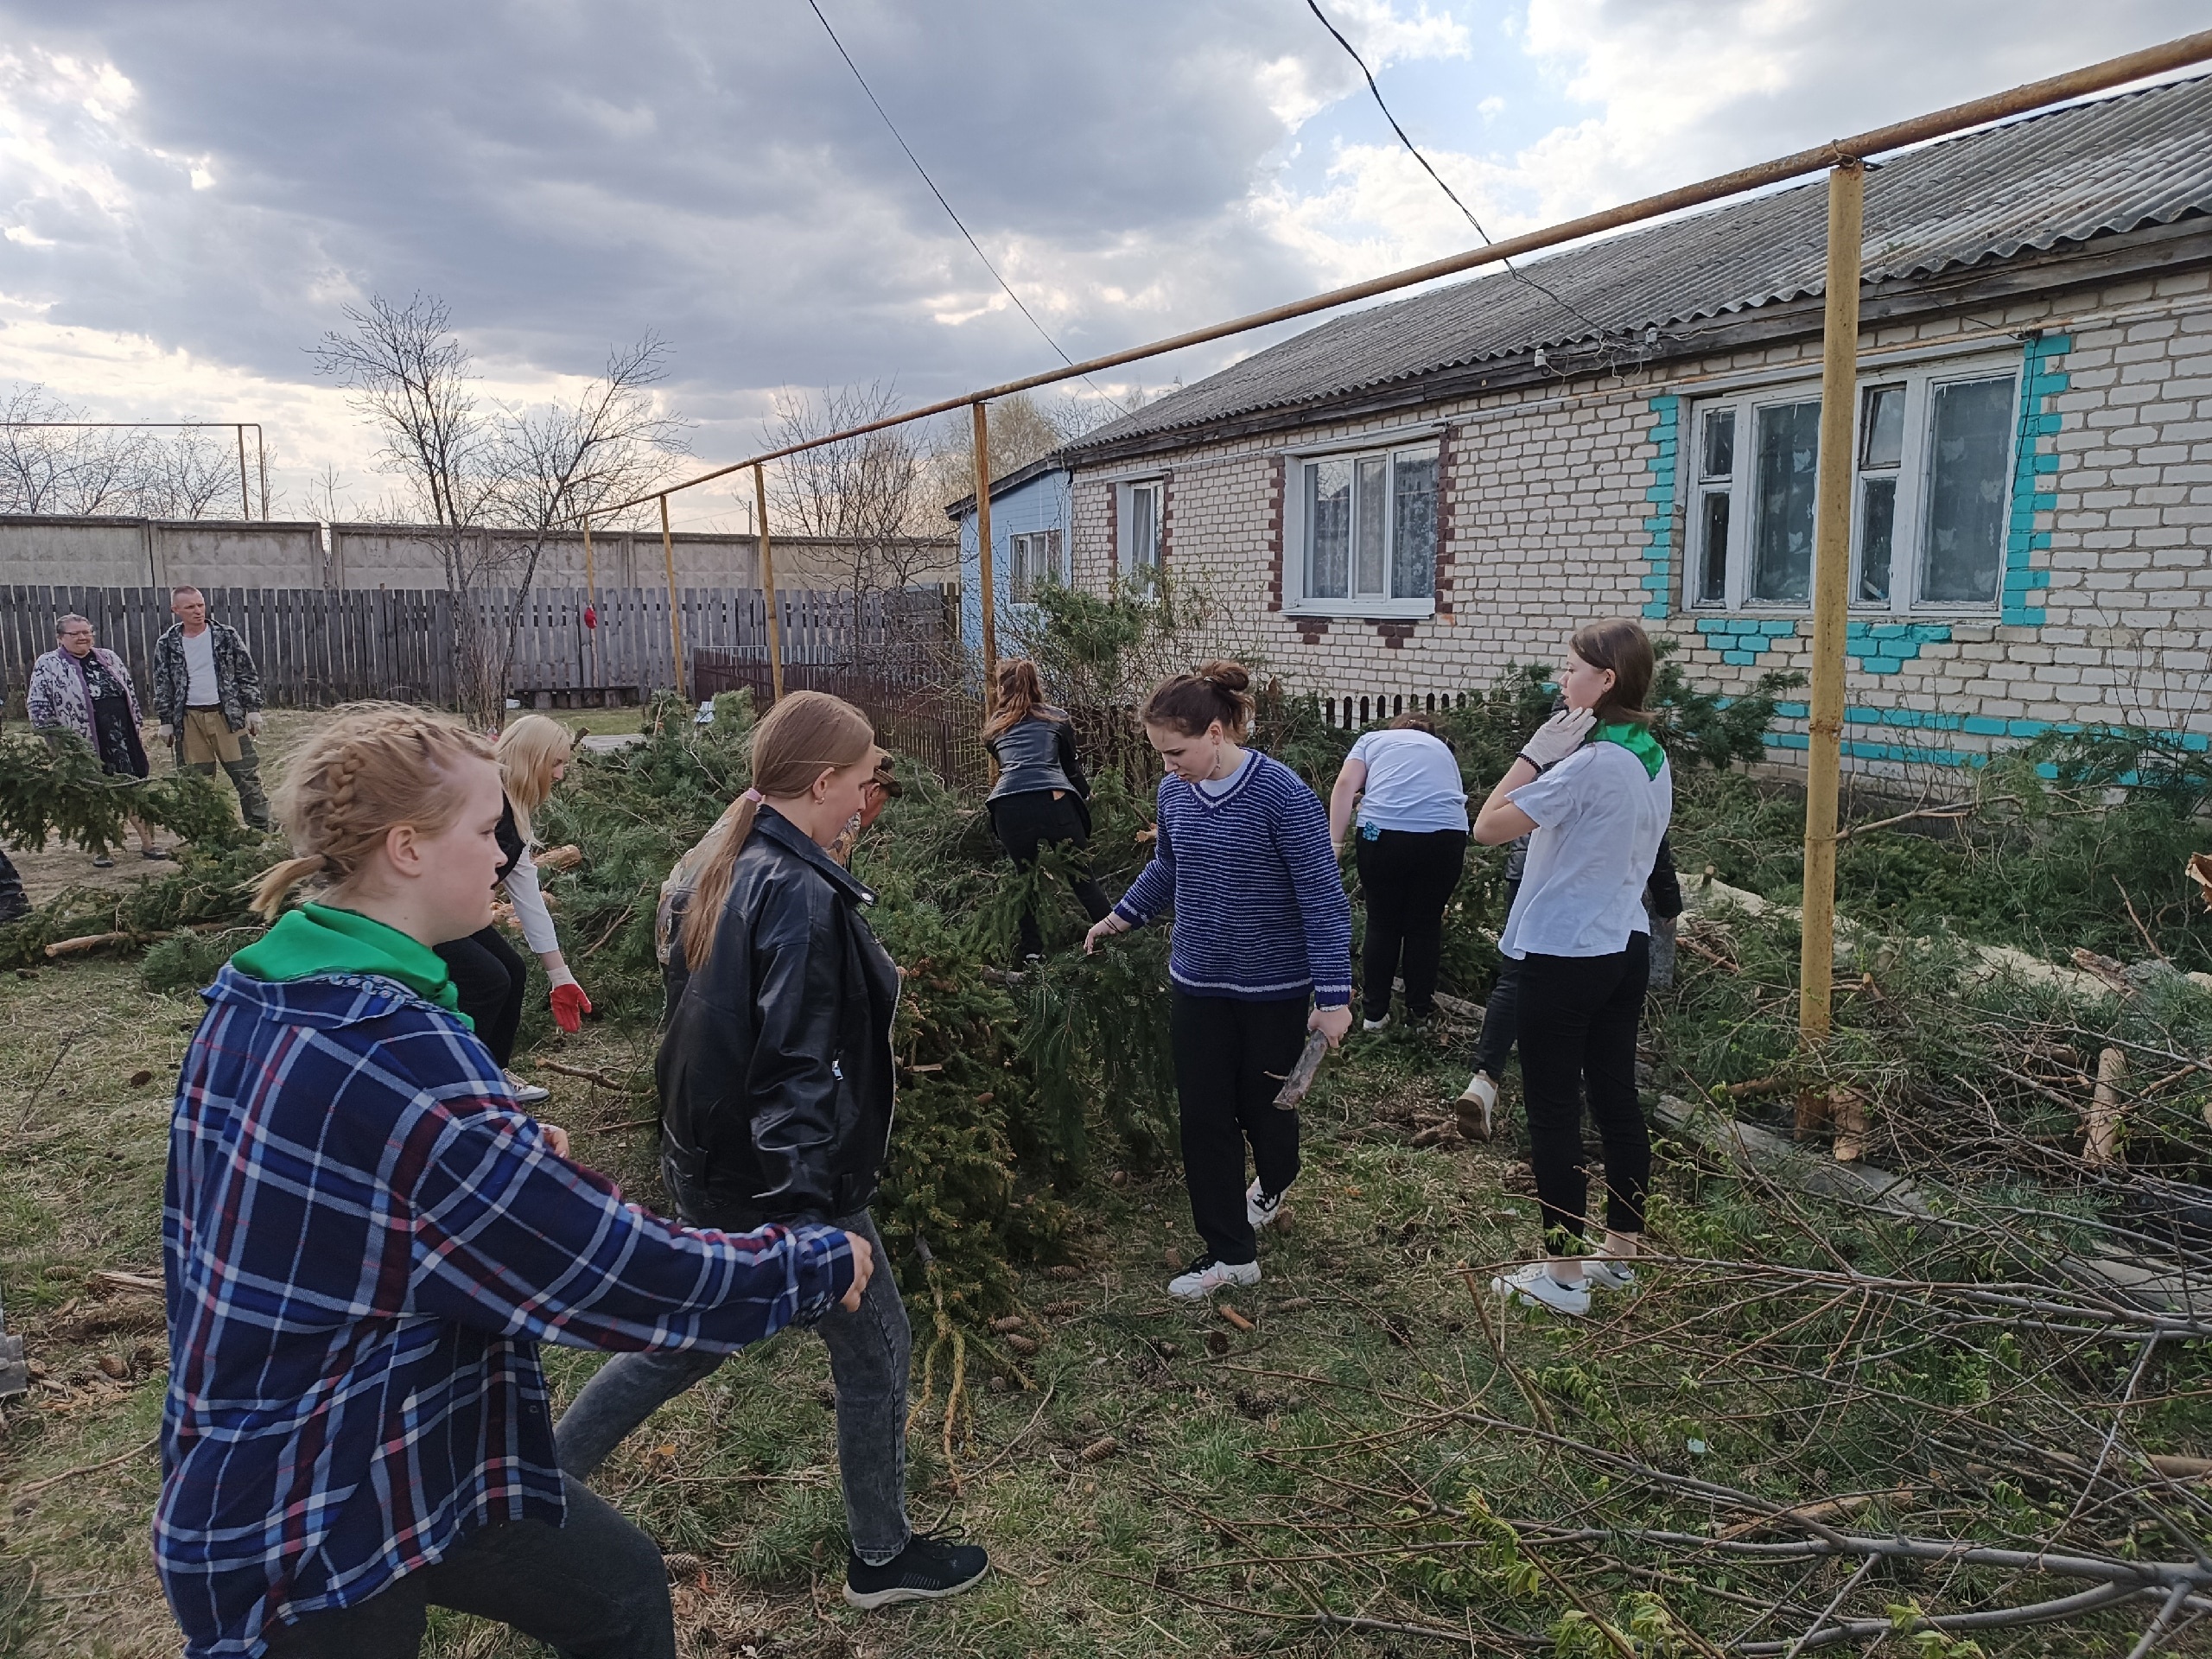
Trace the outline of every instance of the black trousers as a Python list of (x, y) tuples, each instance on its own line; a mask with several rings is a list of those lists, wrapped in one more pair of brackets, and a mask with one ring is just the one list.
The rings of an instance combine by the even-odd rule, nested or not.
[(653, 1540), (575, 1478), (563, 1477), (568, 1522), (558, 1529), (536, 1520), (500, 1522), (466, 1534), (442, 1561), (410, 1573), (354, 1606), (310, 1613), (270, 1634), (268, 1659), (416, 1659), (423, 1641), (429, 1605), (447, 1607), (507, 1624), (569, 1659), (676, 1659), (671, 1605), (663, 1557)]
[(0, 851), (0, 923), (11, 922), (28, 913), (31, 907), (17, 870), (4, 851)]
[(494, 926), (487, 926), (475, 934), (435, 947), (437, 955), (448, 964), (456, 988), (460, 1012), (472, 1017), (477, 1033), (500, 1066), (505, 1067), (512, 1057), (527, 986), (527, 965)]
[[(999, 798), (988, 804), (996, 839), (1018, 868), (1025, 870), (1035, 863), (1043, 846), (1066, 842), (1078, 848), (1089, 838), (1076, 798), (1047, 790), (1023, 791)], [(1092, 923), (1103, 919), (1111, 906), (1085, 866), (1078, 862), (1072, 890)], [(1025, 906), (1020, 920), (1020, 948), (1024, 957), (1041, 953), (1040, 934), (1033, 912)]]
[(1387, 1015), (1402, 957), (1408, 1014), (1424, 1017), (1433, 1012), (1440, 954), (1443, 912), (1463, 871), (1468, 834), (1464, 831), (1413, 832), (1380, 830), (1371, 838), (1363, 828), (1355, 832), (1355, 857), (1365, 903), (1366, 925), (1363, 954), (1363, 1000), (1366, 1019), (1377, 1020)]
[(1193, 995), (1179, 988), (1173, 991), (1171, 1030), (1179, 1109), (1181, 1146), (1194, 1224), (1208, 1251), (1225, 1263), (1242, 1264), (1256, 1259), (1256, 1240), (1245, 1212), (1247, 1141), (1256, 1176), (1266, 1192), (1281, 1194), (1296, 1178), (1300, 1166), (1298, 1114), (1276, 1109), (1272, 1102), (1304, 1046), (1308, 1013), (1306, 999), (1260, 1001)]
[(1649, 1132), (1637, 1099), (1635, 1071), (1637, 1032), (1648, 979), (1648, 940), (1638, 932), (1623, 952), (1592, 958), (1529, 955), (1522, 959), (1518, 1024), (1522, 1086), (1540, 1207), (1547, 1239), (1560, 1232), (1578, 1242), (1584, 1234), (1588, 1193), (1582, 1134), (1584, 1101), (1599, 1128), (1604, 1151), (1607, 1228), (1621, 1233), (1642, 1233), (1652, 1162)]

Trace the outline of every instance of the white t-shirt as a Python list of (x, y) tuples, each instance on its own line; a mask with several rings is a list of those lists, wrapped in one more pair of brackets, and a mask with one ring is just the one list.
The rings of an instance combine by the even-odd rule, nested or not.
[(1469, 830), (1465, 793), (1456, 757), (1440, 739), (1417, 729), (1385, 729), (1365, 734), (1354, 744), (1348, 758), (1363, 761), (1369, 767), (1356, 821), (1382, 830), (1422, 833)]
[(187, 701), (189, 706), (212, 706), (220, 704), (220, 694), (213, 648), (213, 628), (203, 628), (197, 637), (184, 633), (181, 639), (188, 678)]
[(1508, 797), (1538, 825), (1530, 837), (1522, 881), (1499, 944), (1503, 954), (1517, 960), (1531, 954), (1573, 957), (1611, 955), (1626, 949), (1631, 933), (1649, 931), (1641, 899), (1671, 817), (1671, 770), (1665, 763), (1651, 776), (1637, 757), (1618, 743), (1593, 741)]

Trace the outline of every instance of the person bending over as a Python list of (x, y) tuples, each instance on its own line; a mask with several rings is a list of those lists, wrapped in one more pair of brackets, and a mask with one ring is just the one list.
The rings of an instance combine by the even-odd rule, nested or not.
[(1458, 760), (1425, 714), (1407, 714), (1357, 740), (1340, 771), (1329, 802), (1331, 842), (1340, 856), (1347, 831), (1356, 825), (1355, 859), (1367, 911), (1362, 972), (1365, 1031), (1388, 1026), (1393, 985), (1402, 957), (1408, 1018), (1421, 1020), (1433, 1016), (1440, 962), (1444, 911), (1464, 869), (1469, 824)]
[[(1651, 645), (1638, 622), (1619, 619), (1588, 624), (1573, 637), (1559, 682), (1567, 706), (1540, 728), (1482, 806), (1473, 837), (1485, 846), (1529, 837), (1523, 876), (1499, 944), (1503, 955), (1520, 963), (1517, 1041), (1546, 1256), (1492, 1281), (1498, 1293), (1576, 1316), (1588, 1312), (1591, 1287), (1627, 1288), (1643, 1228), (1651, 1148), (1635, 1084), (1636, 1046), (1648, 974), (1648, 926), (1643, 896), (1672, 813), (1671, 771), (1643, 707), (1655, 669)], [(1585, 1096), (1603, 1141), (1607, 1202), (1604, 1243), (1595, 1257), (1581, 1256), (1588, 1192), (1581, 1133)]]
[[(861, 914), (874, 898), (829, 851), (868, 799), (881, 755), (864, 714), (833, 696), (802, 690), (779, 701), (752, 736), (752, 786), (677, 866), (663, 889), (661, 945), (668, 991), (667, 1024), (658, 1058), (664, 1178), (679, 1214), (694, 1225), (744, 1228), (771, 1221), (828, 1221), (882, 1248), (869, 1211), (887, 1150), (894, 1093), (890, 1039), (899, 972)], [(910, 1325), (892, 1274), (876, 1274), (860, 1302), (819, 1322), (835, 1381), (839, 1460), (850, 1544), (844, 1598), (862, 1609), (955, 1594), (982, 1579), (989, 1563), (983, 1549), (912, 1530), (904, 1505)], [(556, 1427), (563, 1469), (587, 1476), (660, 1405), (711, 1373), (721, 1357), (704, 1351), (620, 1357), (590, 1379)]]
[[(1033, 867), (1043, 847), (1063, 843), (1078, 854), (1090, 835), (1090, 789), (1067, 714), (1045, 702), (1040, 676), (1033, 662), (1013, 658), (998, 664), (995, 709), (982, 729), (984, 745), (1001, 768), (986, 803), (995, 836), (1019, 871)], [(1079, 863), (1072, 889), (1093, 924), (1108, 914), (1109, 904), (1096, 882)], [(1033, 911), (1025, 906), (1019, 920), (1020, 950), (1026, 961), (1041, 956), (1041, 938)]]
[(874, 1260), (870, 1243), (830, 1226), (765, 1226), (747, 1233), (686, 1230), (624, 1203), (611, 1181), (568, 1160), (567, 1136), (523, 1113), (465, 1016), (435, 945), (480, 928), (488, 917), (503, 796), (490, 745), (453, 722), (411, 709), (373, 704), (338, 711), (291, 763), (278, 814), (296, 855), (263, 878), (258, 908), (273, 916), (301, 879), (321, 887), (220, 970), (184, 1061), (175, 1096), (162, 1219), (170, 1373), (160, 1434), (163, 1477), (152, 1531), (156, 1565), (191, 1659), (410, 1659), (434, 1605), (499, 1620), (575, 1659), (673, 1659), (676, 1650), (665, 1569), (652, 1540), (558, 1467), (537, 1344), (727, 1352), (865, 1295)]
[[(1300, 1166), (1298, 1115), (1273, 1104), (1284, 1077), (1294, 1067), (1309, 1029), (1338, 1045), (1350, 1028), (1350, 912), (1320, 801), (1296, 772), (1242, 743), (1254, 709), (1245, 669), (1217, 660), (1161, 683), (1141, 712), (1146, 735), (1167, 767), (1158, 792), (1155, 855), (1109, 914), (1089, 931), (1084, 950), (1173, 910), (1170, 956), (1172, 1040), (1188, 1195), (1204, 1250), (1166, 1288), (1175, 1297), (1201, 1300), (1218, 1288), (1258, 1283), (1256, 1230), (1274, 1222)], [(1256, 1179), (1244, 1185), (1248, 1141)]]

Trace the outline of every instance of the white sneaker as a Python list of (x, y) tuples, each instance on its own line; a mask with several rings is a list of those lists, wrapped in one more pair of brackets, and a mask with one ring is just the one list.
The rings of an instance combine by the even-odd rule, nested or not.
[(1280, 1216), (1285, 1194), (1280, 1193), (1270, 1196), (1264, 1192), (1260, 1183), (1255, 1179), (1247, 1192), (1247, 1222), (1256, 1230), (1266, 1227)]
[(1626, 1291), (1633, 1288), (1637, 1281), (1636, 1272), (1624, 1261), (1599, 1255), (1583, 1257), (1586, 1286), (1594, 1288), (1603, 1288), (1612, 1291)]
[(1380, 1031), (1389, 1027), (1392, 1017), (1387, 1013), (1381, 1019), (1363, 1019), (1363, 1032), (1371, 1033)]
[(1202, 1254), (1185, 1272), (1169, 1281), (1168, 1294), (1184, 1300), (1202, 1300), (1217, 1290), (1231, 1287), (1249, 1287), (1258, 1284), (1261, 1276), (1257, 1261), (1239, 1264), (1223, 1263), (1210, 1253)]
[(518, 1077), (510, 1070), (505, 1070), (503, 1075), (516, 1102), (521, 1104), (532, 1104), (550, 1099), (551, 1092), (548, 1088), (529, 1082)]
[(1591, 1298), (1587, 1286), (1569, 1286), (1560, 1283), (1552, 1274), (1548, 1263), (1540, 1261), (1517, 1268), (1509, 1274), (1492, 1279), (1492, 1290), (1500, 1295), (1516, 1298), (1522, 1305), (1533, 1307), (1540, 1305), (1572, 1317), (1583, 1317), (1589, 1312)]
[(1471, 1138), (1486, 1140), (1493, 1138), (1498, 1090), (1497, 1083), (1484, 1073), (1478, 1071), (1471, 1077), (1455, 1105), (1462, 1133)]

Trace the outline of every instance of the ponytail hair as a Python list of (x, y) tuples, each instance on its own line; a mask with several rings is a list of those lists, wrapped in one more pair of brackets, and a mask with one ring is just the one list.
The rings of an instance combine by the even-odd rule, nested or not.
[(1624, 721), (1649, 726), (1654, 717), (1644, 707), (1656, 672), (1656, 654), (1644, 628), (1634, 619), (1615, 618), (1589, 623), (1576, 632), (1570, 640), (1570, 649), (1586, 664), (1615, 673), (1614, 683), (1592, 710), (1600, 725)]
[(276, 802), (276, 815), (295, 855), (264, 874), (255, 890), (253, 908), (266, 919), (274, 919), (294, 886), (306, 880), (331, 893), (340, 891), (358, 876), (392, 828), (406, 823), (432, 836), (449, 828), (464, 804), (461, 792), (452, 786), (454, 772), (470, 760), (495, 761), (492, 743), (452, 720), (409, 705), (362, 702), (340, 708), (290, 762)]
[(683, 960), (692, 972), (702, 968), (711, 955), (737, 861), (766, 796), (790, 797), (805, 793), (823, 771), (873, 764), (875, 753), (874, 734), (867, 715), (851, 704), (830, 694), (804, 690), (784, 696), (756, 727), (750, 741), (752, 785), (727, 810), (695, 850), (697, 874), (683, 917), (679, 937)]
[(1141, 711), (1141, 723), (1165, 727), (1187, 737), (1201, 734), (1217, 720), (1232, 740), (1241, 740), (1249, 728), (1255, 706), (1249, 690), (1251, 679), (1246, 669), (1234, 661), (1217, 659), (1203, 664), (1192, 672), (1173, 676), (1158, 684)]
[(1040, 674), (1033, 660), (1014, 657), (999, 661), (995, 679), (995, 709), (982, 728), (982, 737), (987, 741), (1033, 715), (1049, 720), (1062, 720), (1061, 713), (1046, 702)]

